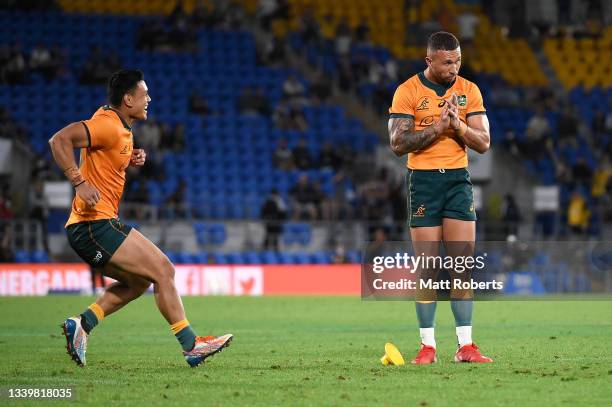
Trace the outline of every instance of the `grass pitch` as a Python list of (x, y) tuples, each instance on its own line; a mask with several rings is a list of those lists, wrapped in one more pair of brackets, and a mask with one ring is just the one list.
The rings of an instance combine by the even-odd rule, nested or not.
[[(232, 332), (235, 336), (232, 345), (197, 369), (190, 369), (181, 357), (179, 346), (154, 304), (153, 296), (145, 296), (103, 321), (90, 336), (86, 368), (78, 368), (65, 352), (59, 324), (65, 317), (82, 311), (93, 299), (84, 297), (0, 298), (0, 387), (74, 387), (79, 405), (229, 405), (418, 405), (422, 406), (527, 405), (612, 405), (612, 302), (599, 301), (529, 302), (478, 302), (475, 306), (475, 339), (485, 354), (494, 358), (493, 365), (456, 364), (451, 362), (455, 348), (454, 326), (449, 303), (439, 302), (437, 320), (438, 363), (430, 366), (382, 366), (380, 362), (385, 342), (390, 341), (397, 345), (408, 361), (414, 356), (419, 342), (413, 303), (406, 302), (363, 302), (357, 298), (318, 297), (298, 298), (272, 297), (210, 297), (184, 298), (188, 318), (199, 335)], [(12, 405), (40, 405), (40, 400), (8, 401)]]

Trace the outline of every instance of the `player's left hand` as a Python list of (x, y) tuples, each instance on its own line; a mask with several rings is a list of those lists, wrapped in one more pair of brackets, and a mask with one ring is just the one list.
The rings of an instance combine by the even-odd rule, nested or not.
[(143, 166), (145, 162), (146, 158), (146, 154), (144, 150), (142, 149), (134, 149), (130, 160), (130, 165), (133, 166)]

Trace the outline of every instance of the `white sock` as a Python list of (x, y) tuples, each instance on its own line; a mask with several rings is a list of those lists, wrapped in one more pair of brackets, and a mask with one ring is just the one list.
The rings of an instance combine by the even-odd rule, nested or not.
[(420, 333), (421, 341), (424, 345), (430, 346), (436, 349), (436, 345), (434, 333), (434, 328), (432, 327), (430, 328), (421, 328), (419, 329)]
[(472, 344), (472, 326), (460, 326), (456, 327), (456, 333), (458, 341), (460, 347), (467, 345)]

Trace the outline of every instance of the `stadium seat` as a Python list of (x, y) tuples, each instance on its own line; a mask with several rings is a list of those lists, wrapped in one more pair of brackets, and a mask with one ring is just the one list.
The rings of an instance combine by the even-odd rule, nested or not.
[(28, 251), (22, 250), (16, 250), (14, 253), (14, 258), (15, 262), (20, 263), (28, 263), (32, 261), (30, 257), (30, 255)]

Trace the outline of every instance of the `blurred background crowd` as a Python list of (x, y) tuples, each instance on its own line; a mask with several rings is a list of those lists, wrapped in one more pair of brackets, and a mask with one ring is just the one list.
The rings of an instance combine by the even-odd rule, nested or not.
[(88, 118), (105, 102), (105, 82), (110, 73), (122, 67), (142, 68), (152, 96), (148, 120), (134, 129), (136, 147), (147, 149), (148, 161), (140, 171), (129, 169), (121, 216), (161, 245), (176, 263), (329, 263), (358, 262), (363, 241), (407, 239), (406, 217), (405, 162), (390, 155), (386, 128), (387, 114), (396, 86), (423, 69), (426, 38), (439, 29), (456, 33), (462, 44), (463, 60), (460, 74), (480, 86), (491, 125), (492, 150), (483, 157), (472, 157), (480, 240), (568, 240), (609, 239), (611, 234), (612, 144), (612, 3), (601, 0), (513, 0), (496, 2), (461, 0), (391, 0), (384, 2), (361, 0), (241, 0), (176, 1), (62, 0), (54, 1), (1, 1), (0, 22), (0, 254), (1, 261), (75, 260), (62, 232), (71, 195), (58, 168), (53, 164), (46, 141), (65, 124)]

